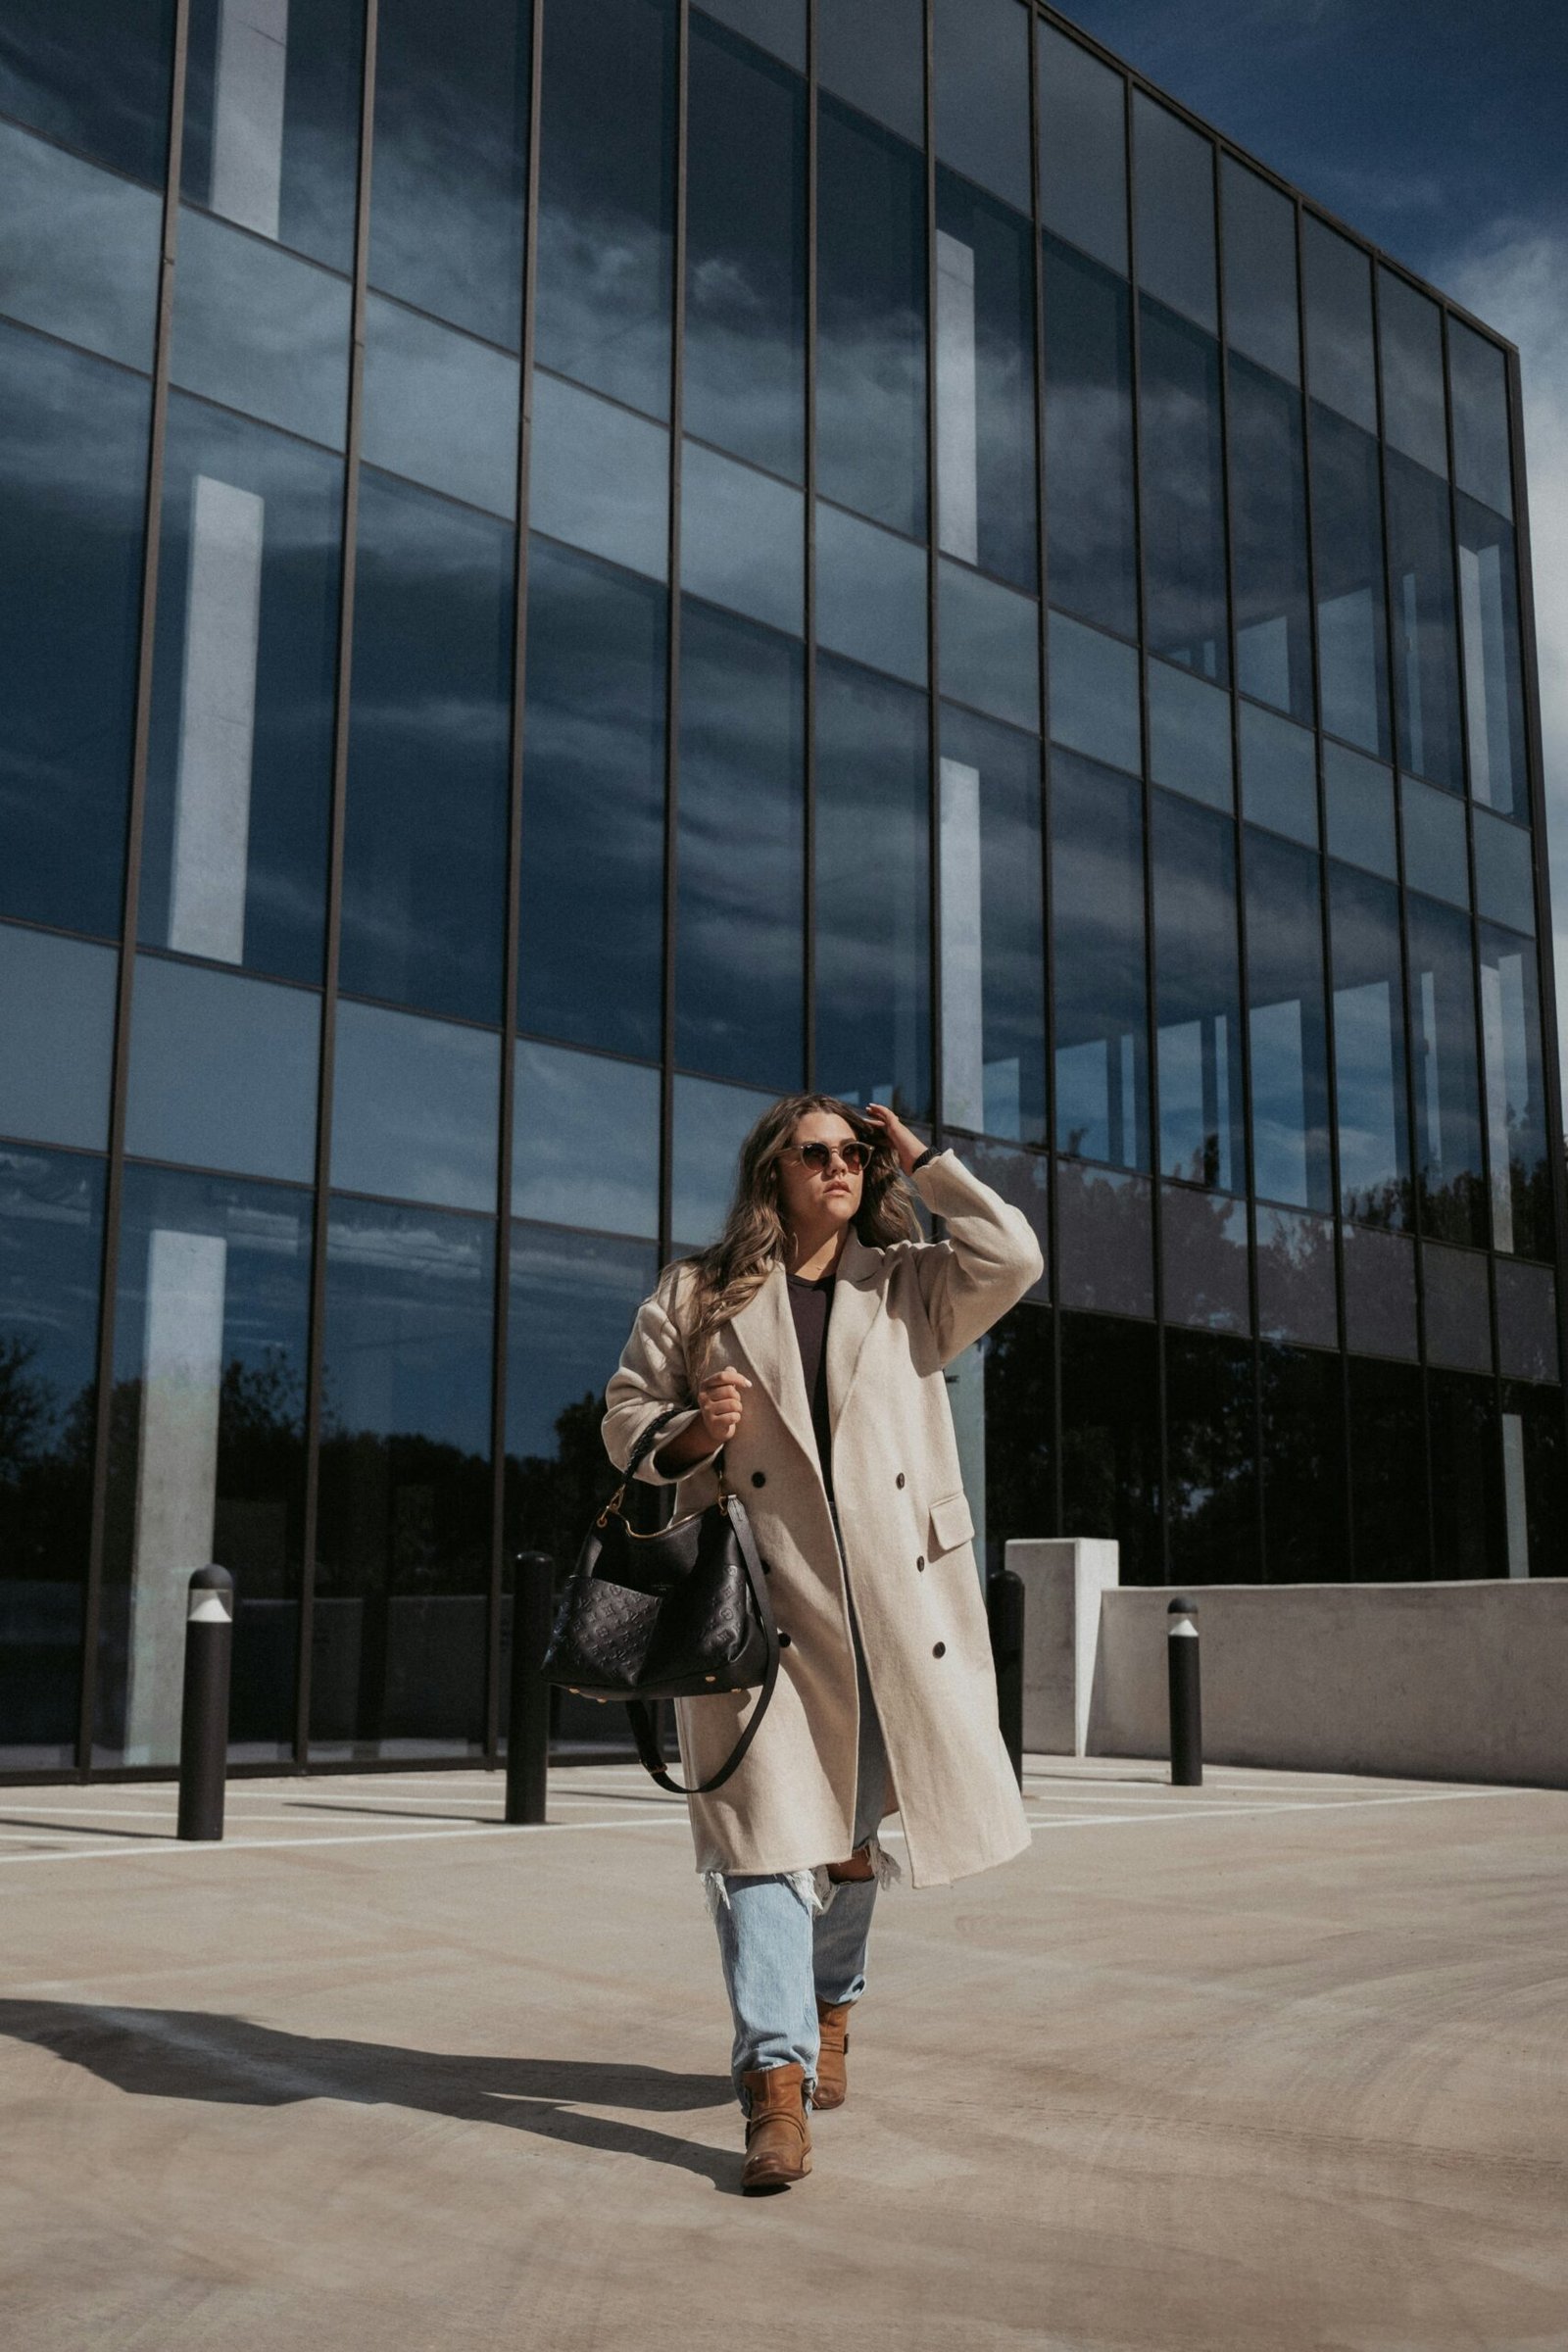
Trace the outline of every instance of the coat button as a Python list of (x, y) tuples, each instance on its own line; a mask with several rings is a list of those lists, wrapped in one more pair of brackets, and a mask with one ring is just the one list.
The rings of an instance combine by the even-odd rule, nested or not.
[(761, 1488), (765, 1483), (765, 1473), (760, 1469), (754, 1471), (751, 1475), (751, 1482), (754, 1488)]
[(778, 1635), (778, 1640), (780, 1648), (786, 1648), (792, 1645), (792, 1637), (786, 1632), (780, 1631)]
[(760, 1562), (764, 1575), (770, 1575), (772, 1571), (771, 1563), (764, 1560)]
[(937, 1658), (941, 1658), (945, 1654), (946, 1644), (942, 1642), (938, 1642), (934, 1646), (932, 1655)]
[(906, 1484), (906, 1475), (901, 1471), (897, 1474), (896, 1481), (897, 1488), (902, 1490)]
[(923, 1555), (917, 1556), (915, 1564), (918, 1571), (923, 1572), (927, 1563)]

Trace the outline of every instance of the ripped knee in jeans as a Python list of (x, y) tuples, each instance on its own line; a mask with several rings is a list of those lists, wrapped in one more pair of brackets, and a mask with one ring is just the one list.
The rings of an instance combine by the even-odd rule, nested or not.
[(834, 1883), (855, 1883), (868, 1881), (876, 1875), (872, 1852), (872, 1841), (868, 1838), (844, 1861), (826, 1866), (828, 1879)]

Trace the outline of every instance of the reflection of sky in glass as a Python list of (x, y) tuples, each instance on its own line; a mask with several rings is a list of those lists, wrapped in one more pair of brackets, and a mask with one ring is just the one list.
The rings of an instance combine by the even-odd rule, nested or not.
[(927, 559), (924, 549), (819, 502), (816, 516), (816, 630), (823, 647), (923, 686), (927, 673), (926, 613)]
[(775, 1096), (678, 1075), (674, 1083), (672, 1192), (671, 1227), (677, 1250), (703, 1247), (718, 1237), (736, 1188), (739, 1148), (759, 1117), (777, 1100)]
[(0, 1129), (14, 1137), (103, 1151), (108, 1141), (108, 1100), (118, 956), (110, 948), (0, 923), (0, 1004), (8, 1008), (0, 1027)]
[(529, 514), (531, 528), (662, 581), (668, 574), (668, 437), (666, 429), (541, 371), (534, 377)]
[(521, 1039), (516, 1043), (512, 1206), (514, 1217), (651, 1239), (657, 1236), (660, 1125), (660, 1074), (657, 1068)]
[(364, 452), (367, 461), (510, 518), (516, 513), (518, 364), (505, 355), (371, 294), (367, 307)]
[(334, 1200), (330, 1213), (323, 1371), (323, 1438), (362, 1430), (384, 1436), (407, 1432), (482, 1456), (488, 1451), (491, 1343), (493, 1327), (493, 1225), (488, 1221), (422, 1209), (395, 1209), (376, 1203)]
[(346, 281), (188, 207), (181, 208), (171, 376), (183, 387), (339, 450), (345, 441), (351, 289)]
[(320, 1005), (315, 993), (144, 955), (137, 956), (125, 1150), (140, 1155), (308, 1183), (313, 1175)]
[(804, 503), (801, 493), (689, 441), (682, 452), (681, 514), (681, 582), (685, 589), (778, 628), (801, 634), (805, 561)]
[(647, 1244), (568, 1234), (520, 1222), (512, 1228), (507, 1439), (509, 1455), (556, 1455), (556, 1421), (563, 1408), (589, 1396), (597, 1407), (627, 1339), (639, 1304), (652, 1292), (657, 1276), (656, 1252)]
[(493, 1210), (496, 1197), (499, 1107), (499, 1041), (493, 1033), (343, 1000), (339, 1003), (333, 1079), (332, 1182), (343, 1190), (427, 1200), (451, 1207)]
[(157, 197), (0, 121), (0, 196), (6, 215), (6, 255), (0, 281), (0, 306), (13, 317), (140, 368), (151, 367), (162, 209)]

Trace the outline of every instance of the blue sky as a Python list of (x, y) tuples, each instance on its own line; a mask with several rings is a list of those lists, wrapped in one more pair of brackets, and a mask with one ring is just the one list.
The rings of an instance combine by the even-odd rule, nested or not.
[(1521, 350), (1545, 743), (1560, 1030), (1568, 1041), (1568, 0), (1067, 0), (1061, 12), (1284, 176), (1514, 340)]

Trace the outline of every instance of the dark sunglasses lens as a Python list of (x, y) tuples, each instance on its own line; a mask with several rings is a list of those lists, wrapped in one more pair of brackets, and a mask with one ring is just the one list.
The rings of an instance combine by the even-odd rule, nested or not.
[[(801, 1158), (804, 1164), (815, 1172), (823, 1172), (831, 1165), (830, 1153), (833, 1148), (818, 1141), (800, 1146)], [(871, 1155), (870, 1148), (857, 1141), (836, 1148), (846, 1166), (857, 1171), (863, 1171)]]

